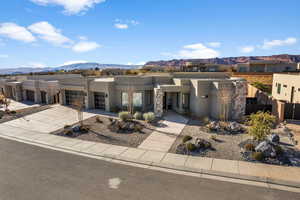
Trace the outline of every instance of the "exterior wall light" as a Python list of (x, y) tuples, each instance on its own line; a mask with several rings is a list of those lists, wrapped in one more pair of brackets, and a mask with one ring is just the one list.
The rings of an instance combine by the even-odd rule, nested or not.
[(200, 97), (206, 99), (208, 98), (208, 95), (205, 95), (203, 96)]

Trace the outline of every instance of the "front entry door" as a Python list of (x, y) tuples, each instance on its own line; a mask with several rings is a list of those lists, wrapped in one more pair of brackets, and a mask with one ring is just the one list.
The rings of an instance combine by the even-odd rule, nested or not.
[(98, 109), (106, 110), (105, 109), (105, 93), (101, 92), (95, 92), (94, 95), (95, 108)]

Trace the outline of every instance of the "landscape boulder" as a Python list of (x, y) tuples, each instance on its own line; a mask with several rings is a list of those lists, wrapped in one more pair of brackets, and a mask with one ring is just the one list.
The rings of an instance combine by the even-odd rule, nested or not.
[(275, 134), (271, 134), (271, 136), (270, 134), (268, 138), (270, 142), (278, 144), (280, 142), (280, 138), (279, 135)]
[(256, 152), (260, 152), (264, 154), (265, 157), (276, 157), (276, 151), (273, 145), (269, 141), (265, 140), (266, 141), (263, 141), (256, 146), (255, 149)]
[(230, 122), (227, 128), (228, 130), (228, 131), (236, 133), (242, 131), (242, 127), (239, 123), (235, 122)]

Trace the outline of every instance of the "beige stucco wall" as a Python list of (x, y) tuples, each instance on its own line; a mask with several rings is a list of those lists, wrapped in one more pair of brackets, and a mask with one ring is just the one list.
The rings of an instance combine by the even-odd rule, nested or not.
[[(285, 101), (291, 103), (300, 103), (300, 75), (298, 74), (275, 74), (274, 73), (273, 78), (272, 95), (274, 99)], [(294, 85), (294, 101), (292, 102), (290, 102), (291, 98), (292, 88)], [(281, 91), (279, 95), (277, 92), (277, 91), (276, 82), (278, 86), (278, 84), (281, 84)], [(286, 85), (286, 87), (283, 86)]]

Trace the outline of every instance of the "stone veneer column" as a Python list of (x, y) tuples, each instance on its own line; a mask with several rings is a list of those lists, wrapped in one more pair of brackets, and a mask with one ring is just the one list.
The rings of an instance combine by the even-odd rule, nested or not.
[(234, 87), (234, 93), (232, 101), (233, 103), (232, 114), (232, 118), (235, 120), (242, 119), (242, 118), (245, 114), (246, 105), (247, 89), (247, 82), (243, 80), (233, 81)]
[(154, 112), (156, 116), (157, 117), (161, 117), (163, 114), (163, 97), (164, 93), (163, 93), (162, 89), (158, 88), (155, 88), (154, 91)]

